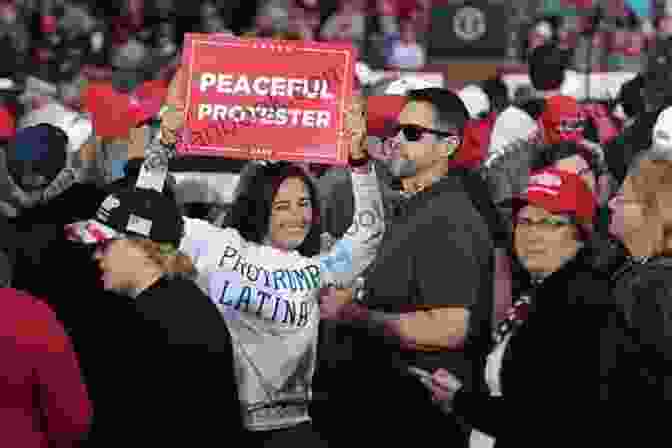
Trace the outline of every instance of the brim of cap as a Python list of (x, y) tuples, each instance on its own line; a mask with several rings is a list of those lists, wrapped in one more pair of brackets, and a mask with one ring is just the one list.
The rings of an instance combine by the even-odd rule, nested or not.
[(592, 217), (587, 216), (583, 216), (580, 212), (575, 209), (569, 209), (560, 203), (560, 202), (549, 195), (535, 190), (532, 194), (522, 194), (500, 204), (505, 207), (510, 207), (512, 211), (516, 214), (524, 207), (530, 205), (541, 208), (552, 214), (566, 214), (576, 216), (577, 218), (592, 219)]
[(86, 220), (69, 224), (65, 226), (66, 238), (70, 241), (91, 245), (98, 244), (107, 240), (124, 237), (124, 235), (108, 226), (95, 220)]

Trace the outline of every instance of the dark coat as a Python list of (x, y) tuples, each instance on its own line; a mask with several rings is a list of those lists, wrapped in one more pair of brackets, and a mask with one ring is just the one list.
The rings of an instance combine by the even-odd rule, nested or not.
[(88, 446), (198, 446), (223, 438), (239, 439), (243, 431), (242, 414), (233, 367), (233, 348), (227, 326), (215, 304), (190, 280), (163, 278), (140, 294), (134, 301), (135, 315), (117, 323), (118, 332), (114, 336), (117, 346), (116, 352), (108, 354), (117, 361), (109, 375), (116, 381), (117, 405), (103, 408), (95, 416)]
[[(493, 397), (481, 390), (464, 388), (457, 393), (454, 404), (455, 413), (475, 428), (496, 438), (496, 448), (528, 446), (602, 446), (605, 435), (600, 422), (609, 420), (610, 402), (609, 378), (616, 374), (620, 358), (613, 348), (620, 341), (623, 318), (616, 306), (609, 301), (609, 278), (593, 269), (589, 251), (584, 249), (571, 261), (540, 283), (528, 290), (531, 300), (528, 316), (524, 323), (514, 331), (505, 352), (501, 370), (502, 397)], [(594, 435), (600, 443), (588, 443)]]
[(668, 423), (665, 410), (672, 400), (672, 257), (655, 257), (647, 260), (638, 260), (632, 257), (612, 276), (612, 295), (615, 301), (625, 312), (629, 337), (629, 348), (633, 358), (628, 379), (620, 388), (630, 401), (632, 409), (637, 409), (637, 413), (630, 416), (634, 419), (629, 423), (633, 427), (648, 428)]

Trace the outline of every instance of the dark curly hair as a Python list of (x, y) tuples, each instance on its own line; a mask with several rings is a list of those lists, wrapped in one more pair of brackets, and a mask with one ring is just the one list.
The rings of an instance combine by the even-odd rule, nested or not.
[(225, 226), (235, 228), (246, 241), (262, 244), (268, 233), (273, 202), (280, 185), (288, 178), (301, 178), (308, 189), (313, 209), (312, 226), (307, 236), (297, 250), (303, 256), (314, 256), (320, 252), (322, 227), (321, 220), (320, 202), (317, 188), (312, 180), (300, 166), (287, 162), (280, 162), (263, 164), (252, 162), (242, 171), (235, 198), (230, 211), (225, 220)]

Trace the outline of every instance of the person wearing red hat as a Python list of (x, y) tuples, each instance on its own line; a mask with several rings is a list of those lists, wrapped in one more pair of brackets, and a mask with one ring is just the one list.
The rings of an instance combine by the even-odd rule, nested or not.
[(13, 113), (6, 107), (0, 105), (0, 142), (5, 142), (11, 140), (15, 136), (16, 132), (16, 119)]
[(484, 375), (486, 389), (463, 386), (456, 376), (444, 369), (437, 369), (425, 382), (435, 401), (444, 411), (454, 413), (474, 428), (471, 442), (499, 448), (546, 445), (551, 437), (558, 446), (602, 446), (609, 434), (600, 422), (610, 422), (610, 407), (614, 408), (614, 397), (609, 394), (609, 381), (620, 358), (613, 348), (618, 340), (623, 316), (608, 297), (609, 278), (591, 268), (588, 244), (595, 213), (595, 201), (586, 183), (576, 174), (549, 168), (532, 173), (528, 187), (516, 201), (514, 250), (528, 277), (514, 293), (514, 303), (496, 329), (494, 347), (488, 355)]
[[(539, 163), (560, 166), (569, 171), (586, 174), (592, 171), (586, 178), (599, 201), (598, 205), (603, 206), (608, 198), (612, 188), (612, 180), (606, 166), (604, 150), (600, 145), (587, 140), (584, 136), (584, 116), (577, 100), (569, 96), (557, 95), (546, 99), (542, 110), (537, 119), (539, 131), (529, 140), (519, 140), (509, 145), (501, 152), (492, 156), (485, 161), (482, 173), (492, 188), (494, 202), (501, 207), (504, 202), (521, 193), (526, 186), (529, 173), (534, 169), (540, 169)], [(566, 157), (552, 156), (556, 148), (561, 148)], [(595, 169), (588, 170), (587, 163), (592, 164)], [(510, 211), (502, 209), (503, 213), (508, 217)]]
[(575, 98), (563, 95), (557, 95), (547, 99), (543, 111), (538, 119), (540, 128), (544, 142), (551, 144), (558, 143), (562, 141), (579, 141), (583, 139), (583, 127), (581, 110), (579, 104)]

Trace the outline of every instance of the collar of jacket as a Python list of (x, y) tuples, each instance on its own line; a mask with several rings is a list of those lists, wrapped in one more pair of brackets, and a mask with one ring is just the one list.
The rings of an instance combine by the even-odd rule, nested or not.
[(672, 258), (664, 256), (633, 256), (629, 255), (625, 262), (620, 268), (615, 271), (611, 278), (612, 280), (616, 280), (623, 276), (623, 275), (639, 266), (643, 266), (655, 264), (662, 266), (672, 267)]
[(460, 178), (463, 168), (456, 168), (451, 170), (444, 176), (424, 189), (414, 193), (407, 193), (396, 189), (396, 185), (392, 184), (393, 192), (397, 195), (389, 198), (392, 209), (396, 211), (394, 216), (406, 215), (415, 208), (425, 203), (430, 199), (445, 192), (452, 191), (464, 191), (464, 186)]
[(530, 289), (534, 290), (543, 285), (552, 284), (562, 284), (574, 277), (576, 272), (580, 270), (592, 270), (592, 252), (589, 247), (583, 246), (574, 257), (566, 261), (559, 269), (548, 275), (542, 278), (534, 278), (528, 271), (524, 270), (526, 277), (525, 282), (528, 286), (528, 290)]

